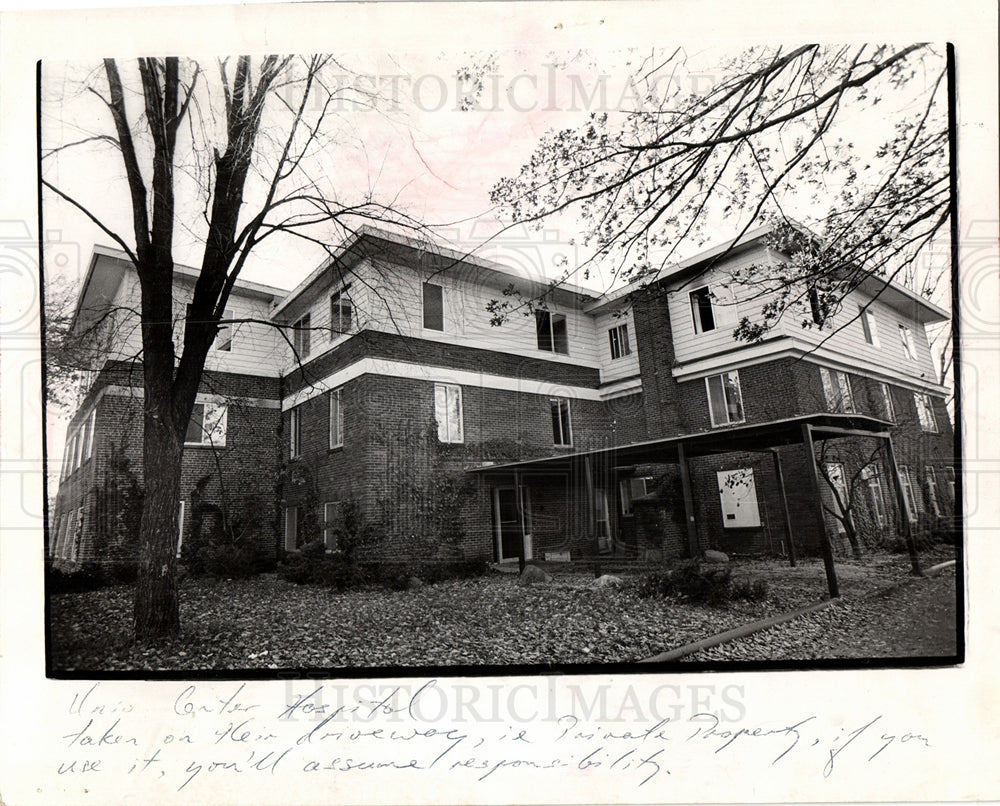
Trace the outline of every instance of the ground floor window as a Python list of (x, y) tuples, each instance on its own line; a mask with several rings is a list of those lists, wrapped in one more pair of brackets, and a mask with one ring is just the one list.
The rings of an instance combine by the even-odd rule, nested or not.
[(724, 528), (746, 528), (759, 527), (761, 523), (755, 486), (754, 472), (752, 468), (740, 468), (731, 470), (717, 472), (723, 523)]
[(952, 503), (957, 506), (956, 496), (955, 475), (955, 469), (951, 466), (947, 466), (943, 468), (946, 481), (949, 487), (949, 492)]
[(633, 504), (636, 499), (648, 495), (652, 485), (653, 477), (635, 477), (619, 480), (619, 495), (620, 511), (623, 516), (629, 516), (633, 515)]
[(227, 405), (219, 403), (196, 403), (193, 408), (185, 438), (185, 444), (225, 446), (226, 442), (227, 422)]
[(446, 384), (435, 384), (435, 414), (438, 430), (438, 440), (443, 443), (460, 443), (464, 442), (461, 386)]
[(918, 513), (916, 500), (909, 468), (905, 465), (898, 468), (899, 477), (908, 516), (912, 523), (916, 518)]
[(826, 463), (825, 468), (825, 475), (836, 494), (833, 496), (836, 509), (834, 516), (837, 531), (840, 535), (847, 533), (844, 521), (847, 515), (846, 508), (849, 502), (848, 488), (843, 463)]
[(876, 465), (870, 465), (862, 470), (862, 476), (866, 485), (872, 514), (877, 525), (881, 527), (887, 525), (887, 516), (885, 500), (879, 469)]
[(284, 513), (284, 545), (286, 551), (295, 551), (300, 547), (299, 534), (302, 523), (302, 507), (286, 507)]
[(572, 446), (572, 434), (570, 402), (564, 399), (550, 399), (550, 405), (553, 435), (553, 445), (558, 446)]
[(938, 499), (938, 494), (936, 472), (933, 466), (926, 466), (924, 470), (925, 472), (925, 480), (927, 497), (927, 501), (934, 516), (939, 518), (941, 514)]
[(341, 503), (338, 501), (324, 503), (323, 508), (323, 539), (325, 547), (329, 550), (334, 551), (339, 548), (338, 544), (337, 533), (341, 523)]

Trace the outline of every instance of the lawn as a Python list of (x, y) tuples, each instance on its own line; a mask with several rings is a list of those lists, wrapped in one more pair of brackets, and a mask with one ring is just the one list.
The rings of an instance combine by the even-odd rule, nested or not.
[[(632, 662), (772, 614), (785, 612), (824, 598), (827, 588), (821, 562), (810, 560), (793, 569), (777, 562), (756, 561), (737, 566), (736, 577), (769, 580), (769, 594), (765, 602), (734, 602), (715, 608), (637, 596), (638, 575), (624, 574), (622, 587), (595, 587), (592, 573), (557, 572), (551, 582), (521, 587), (515, 574), (496, 571), (480, 578), (447, 581), (402, 592), (375, 588), (338, 593), (325, 588), (294, 585), (271, 574), (240, 581), (186, 578), (181, 583), (181, 636), (173, 641), (143, 646), (129, 639), (132, 591), (128, 586), (51, 596), (51, 655), (54, 669), (64, 671), (256, 669), (310, 668), (341, 669), (467, 665), (569, 664), (604, 662)], [(838, 563), (842, 592), (847, 597), (864, 595), (906, 577), (907, 559), (898, 555), (874, 555), (863, 564)]]

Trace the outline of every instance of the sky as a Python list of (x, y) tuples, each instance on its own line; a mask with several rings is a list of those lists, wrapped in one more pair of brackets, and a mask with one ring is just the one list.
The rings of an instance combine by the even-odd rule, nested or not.
[[(442, 242), (536, 275), (559, 276), (564, 259), (574, 267), (589, 255), (579, 243), (577, 222), (570, 215), (546, 221), (540, 233), (518, 228), (503, 232), (488, 192), (501, 177), (514, 175), (530, 157), (539, 138), (549, 130), (582, 125), (591, 114), (628, 108), (635, 98), (628, 79), (647, 57), (664, 55), (625, 49), (552, 52), (541, 48), (522, 47), (487, 53), (456, 50), (384, 53), (371, 51), (338, 52), (325, 80), (340, 88), (345, 99), (322, 132), (326, 140), (307, 170), (320, 187), (345, 202), (357, 201), (367, 192), (430, 226)], [(130, 240), (131, 213), (120, 155), (96, 140), (42, 158), (43, 176), (88, 206), (108, 227)], [(42, 152), (89, 138), (111, 129), (110, 115), (87, 86), (104, 87), (99, 63), (44, 62), (42, 70)], [(43, 194), (46, 276), (77, 284), (83, 279), (94, 244), (115, 245), (110, 237), (70, 205), (48, 192)], [(324, 259), (323, 248), (298, 240), (275, 240), (261, 244), (243, 272), (244, 279), (291, 289)], [(684, 50), (687, 70), (669, 77), (685, 89), (704, 90), (713, 84), (719, 62), (729, 54), (719, 49)], [(846, 109), (841, 115), (843, 126), (861, 149), (872, 148), (885, 131), (884, 121), (897, 109), (905, 110), (914, 100), (904, 95), (879, 109), (880, 126)], [(188, 158), (180, 162), (178, 193), (181, 220), (197, 220), (199, 196), (194, 185), (184, 179), (196, 166)], [(200, 233), (179, 225), (175, 238), (175, 260), (191, 265), (199, 262)], [(50, 413), (50, 456), (61, 456), (66, 423), (65, 412)], [(610, 272), (599, 267), (587, 279), (577, 272), (570, 280), (601, 292), (612, 282)], [(221, 107), (217, 94), (200, 94), (196, 120), (203, 126), (212, 126), (211, 109)], [(469, 104), (471, 83), (459, 75), (470, 68), (482, 78), (481, 90)], [(377, 108), (346, 102), (375, 90), (379, 96)], [(719, 225), (719, 241), (736, 234), (732, 221)], [(692, 244), (677, 253), (679, 258), (701, 250)], [(339, 236), (319, 231), (316, 236), (338, 242)], [(808, 207), (804, 204), (796, 217), (808, 219)], [(264, 131), (280, 131), (277, 118)], [(135, 116), (140, 110), (133, 95), (130, 101)], [(213, 59), (200, 60), (212, 70)], [(923, 87), (919, 75), (912, 88)]]

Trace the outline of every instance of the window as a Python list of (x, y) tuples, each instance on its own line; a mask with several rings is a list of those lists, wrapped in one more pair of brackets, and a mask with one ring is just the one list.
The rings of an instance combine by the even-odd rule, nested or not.
[(879, 383), (881, 398), (882, 414), (885, 419), (890, 422), (895, 422), (895, 413), (891, 393), (886, 383)]
[(344, 425), (341, 388), (329, 392), (329, 448), (333, 449), (343, 445)]
[(716, 328), (715, 318), (712, 305), (712, 297), (709, 287), (705, 286), (690, 293), (690, 300), (695, 332), (700, 333), (712, 331)]
[(901, 324), (899, 326), (899, 332), (904, 354), (907, 359), (912, 361), (916, 361), (916, 350), (911, 331), (908, 327)]
[[(831, 496), (833, 500), (833, 505), (841, 517), (834, 517), (835, 524), (838, 534), (846, 534), (846, 529), (842, 519), (846, 515), (844, 507), (848, 504), (848, 492), (843, 465), (839, 463), (826, 463), (825, 468), (825, 475), (836, 494)], [(839, 496), (840, 503), (836, 500)]]
[(286, 507), (284, 515), (284, 546), (286, 551), (296, 551), (299, 547), (299, 530), (302, 519), (302, 507)]
[[(217, 334), (213, 344), (212, 349), (216, 351), (231, 352), (233, 345), (233, 328), (231, 324), (226, 324), (220, 323), (218, 326)], [(222, 320), (231, 320), (232, 316), (229, 311), (225, 311), (222, 316)]]
[(341, 525), (341, 506), (340, 502), (326, 502), (323, 506), (323, 538), (324, 544), (327, 550), (334, 551), (338, 549), (337, 533)]
[(609, 330), (610, 351), (612, 360), (618, 359), (631, 354), (627, 324), (623, 324)]
[(907, 513), (911, 522), (915, 520), (918, 512), (916, 500), (914, 494), (912, 480), (907, 466), (899, 466), (898, 471)]
[(925, 473), (926, 495), (927, 501), (934, 516), (939, 518), (941, 513), (939, 506), (936, 473), (934, 467), (926, 465), (924, 469)]
[(595, 488), (593, 492), (594, 500), (595, 535), (598, 539), (598, 544), (599, 550), (610, 550), (610, 521), (607, 494), (606, 490), (602, 488)]
[(92, 440), (93, 412), (85, 421), (82, 426), (81, 437), (80, 457), (81, 462), (90, 458), (92, 450)]
[(435, 416), (438, 427), (438, 440), (443, 443), (460, 443), (464, 441), (461, 387), (456, 385), (435, 384)]
[(563, 399), (550, 399), (550, 407), (553, 436), (553, 445), (558, 446), (572, 446), (572, 438), (570, 401)]
[(547, 311), (535, 311), (537, 344), (538, 349), (561, 354), (568, 354), (568, 346), (567, 323), (565, 315), (551, 313)]
[(862, 469), (862, 478), (866, 483), (872, 513), (878, 526), (885, 526), (888, 522), (883, 488), (879, 469), (877, 465), (870, 465)]
[(943, 469), (946, 481), (949, 487), (949, 491), (951, 499), (954, 505), (956, 502), (955, 469), (951, 466), (945, 466)]
[(296, 355), (300, 360), (308, 356), (311, 346), (311, 316), (307, 313), (293, 325), (293, 344)]
[(737, 371), (733, 371), (706, 378), (711, 421), (713, 426), (741, 423), (745, 420), (739, 380), (739, 375)]
[(93, 455), (94, 445), (96, 438), (96, 407), (90, 414), (88, 426), (89, 439), (88, 444), (83, 456), (84, 459), (88, 459)]
[(423, 328), (432, 330), (443, 331), (443, 291), (442, 286), (433, 283), (425, 282), (423, 286)]
[(759, 527), (761, 524), (755, 487), (754, 472), (752, 468), (741, 468), (732, 470), (716, 472), (720, 496), (723, 524), (724, 528), (748, 528)]
[(938, 427), (931, 400), (928, 395), (919, 393), (914, 393), (914, 401), (919, 422), (922, 430), (927, 432), (938, 433)]
[(290, 410), (289, 415), (289, 452), (290, 458), (295, 458), (299, 456), (301, 445), (300, 441), (301, 421), (301, 415), (299, 407), (295, 407)]
[(633, 515), (633, 504), (636, 499), (641, 498), (648, 495), (653, 478), (651, 477), (622, 478), (619, 482), (619, 498), (621, 513), (624, 517)]
[(842, 412), (851, 413), (855, 411), (853, 396), (849, 379), (845, 372), (832, 371), (822, 366), (820, 370), (827, 409), (832, 412)]
[(226, 445), (227, 421), (227, 405), (219, 403), (195, 403), (185, 438), (185, 444), (192, 445), (207, 445), (222, 446)]
[(869, 344), (879, 348), (879, 342), (876, 323), (874, 315), (870, 309), (859, 306), (859, 316), (865, 340)]
[(826, 299), (821, 299), (819, 290), (814, 285), (808, 289), (808, 298), (813, 322), (821, 328), (826, 321), (829, 311), (829, 305)]
[(332, 295), (330, 299), (330, 319), (331, 341), (337, 339), (340, 335), (350, 333), (352, 325), (352, 304), (347, 294), (348, 288), (347, 287)]

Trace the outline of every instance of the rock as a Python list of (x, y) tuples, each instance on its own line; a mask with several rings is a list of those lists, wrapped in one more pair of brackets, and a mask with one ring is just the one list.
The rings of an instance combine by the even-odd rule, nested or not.
[(407, 580), (406, 586), (408, 590), (417, 589), (423, 587), (425, 583), (418, 577), (414, 576), (410, 576)]
[(543, 582), (547, 582), (551, 581), (552, 577), (542, 569), (533, 565), (526, 565), (524, 570), (521, 574), (519, 580), (520, 584), (527, 585)]
[(714, 550), (706, 550), (704, 554), (704, 562), (712, 564), (725, 564), (729, 563), (729, 557), (725, 553)]
[(593, 587), (620, 587), (622, 584), (622, 579), (615, 575), (605, 574), (594, 580)]

